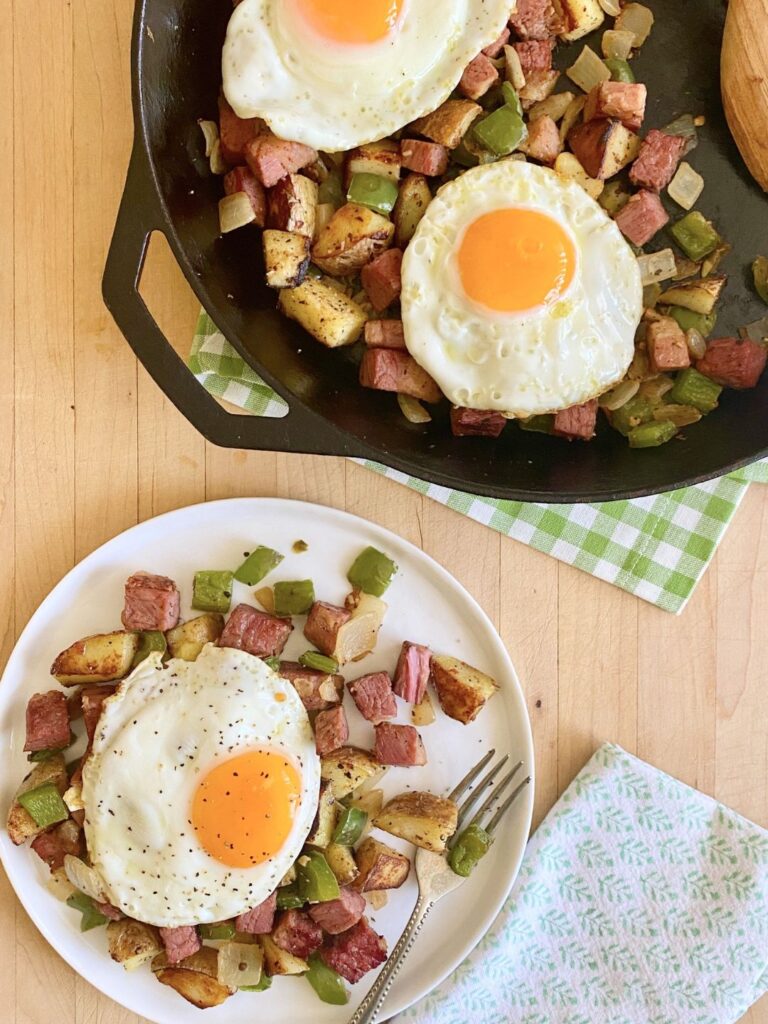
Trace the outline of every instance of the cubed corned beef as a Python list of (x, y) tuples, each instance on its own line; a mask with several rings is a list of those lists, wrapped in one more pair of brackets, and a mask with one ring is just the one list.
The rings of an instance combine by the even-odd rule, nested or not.
[(328, 656), (332, 656), (336, 648), (337, 637), (340, 629), (351, 617), (351, 612), (344, 608), (320, 601), (316, 601), (313, 605), (308, 616), (304, 629), (304, 635), (319, 651)]
[(521, 40), (535, 39), (540, 40), (545, 40), (557, 35), (564, 30), (563, 19), (553, 4), (550, 0), (518, 0), (516, 11), (511, 15), (510, 24)]
[(675, 319), (671, 317), (662, 317), (648, 324), (646, 338), (650, 369), (654, 373), (662, 373), (677, 370), (682, 370), (690, 365), (690, 357), (685, 334)]
[(125, 603), (122, 615), (122, 623), (127, 630), (146, 631), (166, 631), (176, 626), (179, 620), (180, 602), (179, 592), (173, 580), (159, 575), (137, 573), (128, 578), (125, 585)]
[(314, 722), (314, 728), (317, 754), (324, 756), (343, 746), (349, 738), (349, 728), (343, 706), (339, 705), (333, 708), (319, 712)]
[(62, 749), (70, 744), (70, 718), (66, 695), (60, 690), (53, 690), (45, 693), (36, 693), (29, 700), (26, 709), (26, 735), (24, 751), (31, 752), (52, 749)]
[(414, 766), (421, 766), (427, 763), (426, 752), (421, 738), (416, 728), (410, 725), (404, 725), (385, 722), (375, 725), (375, 746), (374, 750), (376, 758), (381, 764), (409, 767)]
[(257, 935), (270, 933), (273, 927), (276, 910), (277, 893), (275, 891), (264, 901), (256, 907), (238, 916), (235, 920), (236, 931), (245, 934)]
[(590, 440), (595, 434), (598, 405), (597, 399), (557, 412), (554, 418), (553, 433), (570, 440)]
[(164, 945), (167, 958), (169, 964), (176, 964), (197, 952), (201, 947), (201, 942), (195, 926), (180, 926), (173, 928), (160, 928), (159, 933)]
[(532, 40), (514, 43), (514, 48), (518, 55), (523, 73), (526, 77), (535, 71), (548, 71), (552, 69), (552, 63), (554, 44), (554, 39)]
[(291, 909), (282, 912), (272, 933), (272, 938), (276, 945), (297, 957), (304, 959), (321, 946), (323, 941), (323, 935), (321, 927), (305, 912), (297, 909)]
[(414, 172), (428, 177), (442, 175), (447, 170), (449, 158), (449, 152), (446, 146), (421, 140), (406, 139), (401, 141), (400, 146), (402, 163), (403, 167)]
[(615, 217), (615, 222), (625, 236), (635, 245), (641, 247), (651, 240), (661, 228), (668, 223), (669, 217), (656, 193), (643, 190), (632, 196)]
[(362, 386), (378, 390), (401, 393), (431, 403), (437, 403), (442, 396), (439, 387), (429, 374), (406, 352), (393, 349), (377, 348), (370, 348), (364, 352), (360, 367), (360, 382)]
[(267, 199), (265, 190), (248, 167), (243, 165), (236, 167), (225, 175), (223, 181), (225, 194), (229, 195), (239, 192), (244, 192), (248, 195), (256, 219), (254, 223), (263, 228), (266, 222)]
[(459, 91), (469, 99), (476, 100), (485, 95), (493, 85), (499, 81), (499, 74), (490, 58), (481, 52), (471, 61), (464, 71), (459, 84)]
[(361, 282), (371, 304), (376, 312), (381, 313), (400, 296), (402, 283), (401, 274), (403, 255), (401, 250), (393, 248), (384, 252), (361, 269)]
[(64, 866), (65, 855), (82, 856), (84, 850), (83, 835), (80, 827), (73, 819), (69, 819), (38, 835), (31, 843), (31, 848), (48, 866), (53, 871), (60, 869)]
[(630, 169), (629, 175), (632, 182), (639, 187), (658, 193), (670, 183), (676, 171), (686, 145), (685, 138), (669, 135), (653, 128), (644, 139), (637, 157)]
[(342, 887), (338, 899), (317, 904), (310, 908), (309, 913), (312, 918), (327, 934), (334, 935), (339, 934), (353, 927), (362, 918), (366, 905), (365, 897), (360, 893), (347, 887)]
[(402, 646), (395, 673), (393, 689), (395, 694), (408, 702), (415, 704), (420, 703), (426, 690), (430, 672), (431, 652), (426, 646), (406, 641)]
[(301, 143), (288, 141), (280, 139), (268, 130), (245, 144), (244, 151), (245, 160), (259, 182), (266, 188), (271, 188), (282, 178), (289, 174), (296, 172), (318, 160), (318, 154), (314, 149)]
[(366, 917), (362, 917), (352, 928), (330, 938), (320, 950), (319, 954), (326, 964), (352, 984), (356, 983), (367, 973), (383, 963), (387, 957), (387, 942), (371, 928)]
[(240, 649), (259, 657), (269, 657), (279, 655), (284, 648), (293, 627), (290, 620), (270, 615), (245, 604), (240, 604), (232, 612), (226, 623), (218, 642), (219, 646)]
[(399, 320), (371, 320), (366, 322), (364, 332), (364, 340), (366, 345), (372, 348), (399, 349), (406, 349), (403, 323)]
[(343, 676), (306, 668), (297, 662), (280, 661), (279, 674), (294, 686), (307, 711), (317, 711), (326, 709), (342, 701), (344, 680)]
[(698, 360), (696, 367), (698, 371), (722, 386), (738, 389), (748, 389), (756, 386), (765, 368), (767, 355), (765, 348), (750, 338), (722, 338), (711, 341), (704, 356)]
[(604, 81), (592, 88), (588, 95), (584, 113), (584, 121), (588, 122), (596, 118), (615, 118), (622, 122), (625, 126), (633, 131), (637, 131), (643, 123), (647, 97), (647, 89), (645, 84)]
[(527, 144), (528, 156), (550, 166), (556, 161), (561, 149), (561, 144), (558, 126), (550, 116), (542, 115), (530, 123)]
[(101, 684), (86, 687), (82, 690), (80, 696), (83, 718), (88, 738), (89, 745), (92, 743), (103, 708), (103, 704), (107, 698), (113, 695), (117, 688), (117, 684)]
[(375, 724), (389, 718), (394, 718), (397, 714), (397, 706), (392, 687), (392, 681), (389, 675), (383, 672), (365, 675), (348, 683), (348, 688), (358, 709), (363, 717)]
[(507, 422), (503, 415), (499, 412), (488, 410), (478, 410), (461, 407), (452, 407), (450, 414), (451, 427), (453, 435), (457, 437), (472, 436), (484, 436), (496, 438), (500, 436)]
[(499, 57), (504, 47), (508, 43), (510, 36), (510, 30), (506, 26), (499, 37), (491, 44), (483, 49), (482, 53), (493, 59)]
[(243, 162), (245, 145), (265, 129), (264, 122), (259, 118), (253, 118), (243, 119), (238, 117), (225, 98), (220, 95), (219, 100), (219, 131), (221, 154), (225, 162), (234, 166)]

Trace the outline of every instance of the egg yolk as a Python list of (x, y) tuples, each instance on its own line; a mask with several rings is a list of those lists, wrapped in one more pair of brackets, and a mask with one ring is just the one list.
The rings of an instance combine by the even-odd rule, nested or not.
[(379, 41), (389, 35), (401, 16), (404, 0), (294, 0), (302, 17), (316, 33), (331, 42), (347, 44), (371, 44)]
[(559, 297), (567, 290), (574, 276), (576, 264), (575, 247), (569, 235), (552, 217), (537, 210), (522, 208), (503, 208), (482, 215), (467, 228), (456, 254), (463, 289), (469, 298), (493, 311), (504, 313), (518, 313), (533, 309)]
[(267, 750), (255, 750), (224, 761), (212, 769), (200, 782), (193, 798), (191, 821), (200, 844), (213, 859), (229, 867), (250, 867), (267, 861), (280, 850), (291, 832), (295, 814), (300, 802), (300, 778), (296, 767), (281, 754)]

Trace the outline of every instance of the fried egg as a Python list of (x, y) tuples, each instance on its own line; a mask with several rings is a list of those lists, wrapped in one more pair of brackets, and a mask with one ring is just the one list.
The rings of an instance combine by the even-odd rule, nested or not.
[(164, 667), (157, 653), (146, 659), (106, 702), (83, 774), (84, 827), (91, 864), (103, 879), (113, 905), (142, 922), (165, 927), (225, 920), (256, 906), (271, 894), (300, 852), (315, 816), (321, 775), (311, 724), (295, 689), (259, 659), (242, 651), (207, 645), (195, 662), (172, 660)]
[(480, 50), (498, 38), (510, 14), (511, 0), (343, 0), (241, 0), (231, 16), (223, 52), (223, 85), (225, 96), (239, 117), (262, 117), (278, 136), (329, 152), (346, 150), (384, 137), (439, 106), (457, 85), (466, 66)]
[(578, 184), (564, 180), (550, 169), (516, 161), (503, 161), (472, 169), (443, 187), (429, 206), (405, 254), (402, 270), (402, 316), (407, 347), (415, 359), (430, 373), (453, 405), (499, 411), (522, 418), (563, 409), (592, 399), (622, 379), (633, 357), (635, 332), (642, 314), (642, 282), (637, 260), (614, 222)]

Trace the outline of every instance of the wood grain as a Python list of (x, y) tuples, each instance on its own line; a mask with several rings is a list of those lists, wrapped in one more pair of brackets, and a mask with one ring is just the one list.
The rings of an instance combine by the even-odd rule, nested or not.
[[(683, 616), (675, 618), (536, 552), (514, 543), (393, 482), (343, 460), (219, 450), (207, 445), (174, 410), (135, 362), (101, 305), (99, 279), (121, 188), (130, 140), (128, 57), (132, 0), (37, 1), (32, 19), (21, 0), (0, 0), (0, 151), (6, 156), (6, 202), (0, 206), (0, 235), (14, 258), (0, 261), (0, 302), (6, 319), (0, 348), (0, 664), (38, 602), (73, 563), (115, 533), (138, 520), (191, 502), (241, 495), (278, 495), (334, 505), (392, 528), (442, 562), (464, 583), (496, 623), (524, 682), (537, 750), (536, 822), (541, 818), (599, 742), (610, 738), (768, 826), (768, 732), (764, 714), (768, 633), (768, 488), (752, 487), (711, 569)], [(0, 878), (0, 929), (6, 940), (0, 966), (3, 1024), (142, 1024), (72, 974), (37, 932)], [(187, 351), (197, 307), (162, 239), (153, 240), (141, 291), (179, 352)], [(768, 1024), (768, 1000), (747, 1014), (748, 1024)]]
[(723, 43), (721, 66), (722, 93), (725, 111), (731, 131), (750, 172), (764, 190), (768, 191), (768, 0), (730, 0)]

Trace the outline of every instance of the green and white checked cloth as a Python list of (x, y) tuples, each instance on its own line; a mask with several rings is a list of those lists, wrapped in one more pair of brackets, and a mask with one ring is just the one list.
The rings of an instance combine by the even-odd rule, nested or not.
[(393, 1024), (728, 1024), (734, 1024), (768, 989), (768, 833), (734, 812), (609, 743), (596, 752), (546, 818), (529, 843), (516, 887), (486, 936), (453, 975), (427, 997), (394, 1019)]
[[(514, 502), (477, 496), (431, 484), (373, 462), (361, 462), (366, 466), (494, 529), (617, 586), (668, 611), (681, 612), (708, 565), (725, 530), (751, 482), (768, 483), (768, 459), (729, 476), (665, 494), (627, 501), (574, 505)], [(260, 416), (282, 416), (288, 411), (285, 402), (249, 368), (204, 312), (200, 315), (188, 365), (211, 394)]]

